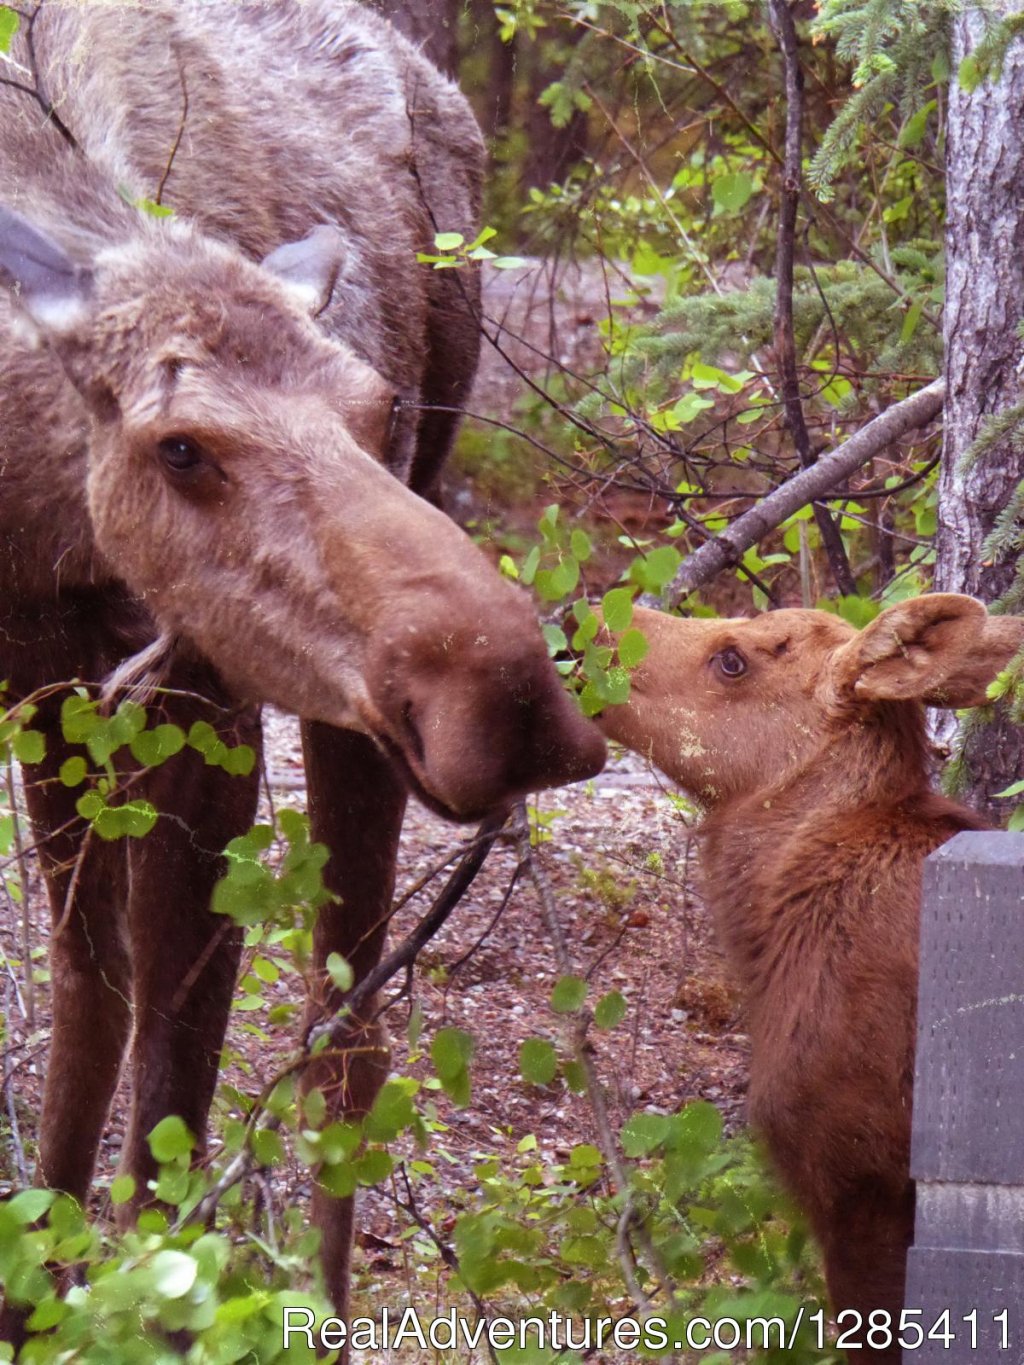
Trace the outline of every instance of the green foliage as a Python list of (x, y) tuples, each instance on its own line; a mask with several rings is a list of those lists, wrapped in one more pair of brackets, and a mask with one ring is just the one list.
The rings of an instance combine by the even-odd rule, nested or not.
[(0, 6), (0, 53), (8, 53), (19, 28), (20, 17), (17, 11), (8, 6)]
[(824, 136), (810, 167), (810, 180), (824, 197), (831, 197), (832, 184), (842, 168), (849, 163), (857, 145), (859, 134), (895, 105), (899, 110), (905, 127), (900, 139), (904, 147), (913, 145), (921, 129), (915, 123), (932, 88), (948, 79), (947, 56), (950, 40), (950, 17), (957, 7), (954, 0), (823, 0), (814, 27), (818, 35), (834, 39), (838, 57), (853, 64), (852, 81), (854, 90)]
[(526, 265), (526, 261), (519, 257), (499, 255), (484, 245), (498, 234), (495, 228), (485, 226), (473, 241), (467, 242), (463, 234), (458, 232), (443, 232), (434, 234), (434, 245), (438, 254), (417, 253), (417, 259), (420, 263), (431, 264), (435, 270), (459, 268), (471, 263), (486, 262), (497, 269), (518, 269)]
[[(497, 1159), (481, 1160), (476, 1169), (480, 1187), (473, 1206), (457, 1218), (453, 1236), (461, 1283), (478, 1295), (507, 1302), (527, 1293), (534, 1314), (552, 1310), (593, 1317), (633, 1312), (623, 1292), (619, 1239), (624, 1220), (643, 1221), (649, 1248), (677, 1287), (671, 1299), (661, 1292), (642, 1256), (634, 1274), (655, 1296), (649, 1311), (669, 1318), (669, 1332), (679, 1338), (691, 1317), (729, 1315), (743, 1322), (754, 1316), (780, 1316), (788, 1325), (820, 1286), (803, 1233), (783, 1204), (746, 1139), (724, 1138), (719, 1113), (710, 1104), (696, 1103), (673, 1115), (635, 1113), (621, 1130), (626, 1186), (611, 1179), (604, 1155), (593, 1144), (577, 1144), (561, 1164), (542, 1166), (536, 1158), (536, 1139), (520, 1141), (521, 1164), (514, 1168)], [(786, 1358), (802, 1365), (839, 1359), (830, 1351), (821, 1352), (804, 1332)], [(663, 1348), (637, 1352), (640, 1359), (661, 1358)], [(744, 1283), (738, 1289), (731, 1278), (738, 1274)]]

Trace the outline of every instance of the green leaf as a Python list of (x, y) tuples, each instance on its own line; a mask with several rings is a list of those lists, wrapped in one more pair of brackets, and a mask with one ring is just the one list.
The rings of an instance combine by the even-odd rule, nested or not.
[(601, 610), (604, 622), (608, 629), (616, 633), (624, 631), (630, 626), (633, 614), (632, 591), (627, 588), (615, 588), (606, 593), (602, 599)]
[(16, 11), (7, 6), (0, 6), (0, 52), (5, 53), (9, 52), (14, 38), (19, 28), (20, 18)]
[(36, 764), (43, 761), (46, 751), (46, 743), (44, 734), (38, 731), (28, 730), (21, 730), (12, 737), (11, 745), (12, 750), (16, 758), (23, 764)]
[(713, 400), (703, 397), (698, 392), (692, 392), (685, 395), (675, 403), (670, 412), (671, 417), (670, 428), (676, 429), (695, 420), (701, 412), (714, 406)]
[(567, 637), (561, 627), (550, 623), (544, 623), (541, 628), (547, 647), (549, 656), (553, 657), (567, 649), (568, 645)]
[(551, 996), (551, 1008), (558, 1013), (572, 1013), (581, 1008), (585, 1001), (588, 989), (587, 982), (576, 976), (568, 975), (563, 977), (556, 983)]
[(181, 1118), (176, 1115), (169, 1115), (160, 1121), (149, 1134), (147, 1141), (154, 1160), (161, 1163), (188, 1157), (195, 1144), (195, 1139)]
[(904, 148), (911, 148), (920, 144), (925, 134), (929, 117), (937, 108), (936, 100), (930, 100), (907, 120), (900, 134), (899, 145)]
[(919, 299), (911, 304), (904, 318), (900, 335), (900, 342), (904, 345), (911, 341), (917, 330), (923, 311), (924, 301)]
[(463, 1107), (469, 1103), (471, 1092), (468, 1067), (474, 1051), (474, 1041), (470, 1034), (460, 1029), (450, 1027), (439, 1030), (431, 1045), (431, 1056), (438, 1076), (445, 1091), (458, 1107)]
[(134, 1196), (136, 1189), (135, 1178), (128, 1174), (124, 1174), (116, 1177), (112, 1182), (110, 1188), (110, 1198), (113, 1205), (118, 1206), (128, 1203)]
[(616, 1027), (626, 1015), (627, 1003), (620, 991), (611, 991), (601, 997), (595, 1008), (594, 1015), (594, 1022), (598, 1028), (606, 1030)]
[(172, 217), (174, 212), (173, 208), (145, 197), (135, 200), (135, 207), (148, 216), (158, 219)]
[(520, 1049), (519, 1059), (521, 1076), (529, 1083), (538, 1086), (550, 1084), (556, 1074), (558, 1065), (556, 1051), (550, 1042), (541, 1038), (534, 1037), (525, 1040)]
[(624, 633), (618, 643), (618, 653), (621, 664), (626, 668), (632, 668), (638, 665), (648, 653), (649, 643), (645, 635), (638, 628), (631, 628)]
[(651, 592), (659, 592), (670, 583), (683, 557), (674, 546), (660, 546), (635, 562), (630, 574), (644, 587)]
[(835, 610), (840, 617), (858, 629), (862, 629), (879, 615), (880, 608), (879, 604), (871, 599), (857, 596), (844, 596), (837, 599), (834, 603)]
[(515, 256), (501, 256), (494, 259), (493, 266), (499, 269), (508, 270), (520, 269), (529, 265), (529, 261), (523, 258)]
[(581, 530), (575, 529), (571, 532), (570, 541), (570, 549), (577, 560), (584, 562), (589, 559), (592, 553), (592, 544), (589, 536)]
[(695, 388), (715, 388), (725, 393), (734, 394), (742, 390), (747, 379), (751, 378), (750, 371), (736, 377), (716, 367), (697, 362), (692, 367), (691, 378)]
[(348, 961), (340, 953), (332, 952), (327, 957), (325, 967), (335, 988), (344, 994), (351, 989), (354, 979), (354, 972)]
[(80, 756), (73, 756), (62, 763), (59, 769), (59, 778), (62, 784), (68, 787), (74, 787), (79, 785), (84, 781), (87, 774), (87, 765), (85, 759)]
[(183, 730), (178, 725), (162, 724), (151, 730), (142, 731), (133, 738), (129, 746), (132, 754), (143, 766), (150, 767), (157, 766), (176, 754), (185, 746), (186, 738)]
[(381, 1149), (370, 1149), (353, 1164), (359, 1184), (368, 1186), (380, 1183), (390, 1175), (394, 1167), (393, 1159), (388, 1152)]
[(29, 1189), (16, 1194), (2, 1205), (3, 1211), (20, 1224), (26, 1225), (34, 1222), (42, 1217), (52, 1205), (57, 1197), (56, 1191), (45, 1189)]
[(260, 1166), (268, 1167), (281, 1163), (285, 1158), (285, 1149), (279, 1134), (272, 1128), (258, 1128), (252, 1135), (251, 1145), (255, 1159)]
[(578, 1094), (582, 1094), (586, 1092), (588, 1085), (586, 1070), (579, 1061), (572, 1059), (563, 1064), (563, 1075), (566, 1083), (570, 1090)]
[(431, 1056), (437, 1074), (442, 1080), (447, 1076), (455, 1075), (467, 1068), (473, 1056), (475, 1047), (472, 1035), (465, 1031), (454, 1027), (445, 1027), (437, 1032), (431, 1046)]
[(364, 1132), (368, 1140), (379, 1142), (390, 1142), (414, 1123), (417, 1115), (415, 1106), (404, 1080), (389, 1080), (380, 1090), (364, 1123)]
[(182, 1251), (167, 1249), (158, 1252), (154, 1257), (151, 1265), (156, 1293), (161, 1297), (167, 1299), (179, 1299), (189, 1293), (196, 1281), (199, 1267), (195, 1258)]
[(456, 232), (441, 232), (434, 235), (434, 244), (439, 252), (450, 252), (464, 245), (465, 241), (463, 234)]
[(528, 554), (523, 564), (521, 579), (526, 586), (530, 586), (533, 582), (540, 561), (541, 553), (540, 547), (535, 545)]
[(670, 1130), (670, 1124), (668, 1116), (644, 1113), (633, 1114), (624, 1126), (621, 1134), (623, 1149), (628, 1157), (638, 1157), (647, 1155), (663, 1143)]
[(1016, 796), (1024, 792), (1024, 779), (1015, 782), (1005, 789), (993, 795), (998, 798), (1006, 798)]
[(738, 171), (717, 176), (712, 183), (712, 196), (719, 208), (727, 212), (736, 212), (745, 206), (755, 191), (753, 178), (748, 172)]
[(721, 1114), (714, 1105), (706, 1101), (694, 1101), (669, 1120), (669, 1131), (668, 1144), (673, 1151), (692, 1157), (709, 1155), (718, 1145), (722, 1136), (723, 1124)]
[[(92, 817), (93, 826), (97, 834), (105, 840), (113, 840), (123, 837), (143, 838), (154, 828), (158, 818), (158, 812), (152, 804), (143, 800), (134, 800), (115, 806), (101, 805)], [(77, 805), (81, 811), (87, 797), (82, 797)]]
[(302, 1106), (305, 1119), (311, 1128), (318, 1129), (322, 1126), (326, 1117), (326, 1100), (322, 1090), (318, 1088), (314, 1088), (307, 1092), (303, 1099)]

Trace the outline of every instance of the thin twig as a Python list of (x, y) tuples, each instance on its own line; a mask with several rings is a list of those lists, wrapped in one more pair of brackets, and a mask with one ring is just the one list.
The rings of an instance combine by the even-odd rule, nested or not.
[(176, 54), (182, 93), (182, 110), (176, 135), (154, 197), (155, 204), (161, 205), (164, 190), (173, 168), (174, 162), (180, 146), (187, 122), (189, 107), (189, 98), (184, 68), (179, 54), (176, 50)]
[(2, 1088), (5, 1106), (7, 1111), (11, 1146), (14, 1156), (19, 1183), (24, 1186), (29, 1184), (28, 1166), (20, 1134), (14, 1090), (11, 1084), (13, 1072), (10, 1066), (9, 1050), (6, 1037), (12, 1016), (11, 1003), (11, 982), (5, 975), (4, 982), (4, 1000), (5, 1040), (3, 1055), (3, 1071)]
[(32, 956), (32, 939), (30, 915), (28, 868), (26, 852), (22, 838), (20, 819), (16, 796), (12, 759), (7, 759), (5, 771), (6, 788), (10, 811), (16, 865), (22, 894), (21, 915), (21, 947), (25, 987), (24, 998), (27, 1025), (30, 1032), (34, 1030), (36, 1021), (35, 996)]
[[(776, 361), (779, 367), (786, 422), (803, 468), (810, 467), (815, 461), (804, 416), (796, 359), (793, 308), (794, 265), (796, 222), (801, 193), (803, 77), (800, 65), (795, 22), (787, 0), (770, 0), (770, 10), (784, 63), (786, 98), (785, 150), (776, 245), (776, 294), (774, 312), (774, 344)], [(857, 589), (839, 529), (827, 507), (815, 501), (813, 512), (836, 585), (843, 595), (856, 596)]]

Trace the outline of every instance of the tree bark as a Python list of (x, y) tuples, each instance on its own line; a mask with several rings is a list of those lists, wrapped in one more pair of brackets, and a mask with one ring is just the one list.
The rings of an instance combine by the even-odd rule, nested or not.
[[(967, 470), (961, 459), (989, 416), (1021, 398), (1022, 343), (1017, 328), (1024, 316), (1024, 42), (1010, 44), (1000, 80), (987, 81), (968, 94), (954, 76), (950, 84), (947, 141), (947, 295), (944, 318), (946, 387), (944, 441), (940, 482), (935, 589), (967, 592), (990, 603), (1003, 594), (1013, 580), (1015, 564), (1011, 557), (992, 563), (984, 558), (981, 547), (997, 516), (1024, 475), (1024, 456), (1007, 441), (997, 443)], [(966, 797), (981, 808), (997, 811), (992, 795), (1024, 773), (1024, 731), (1002, 718), (970, 735), (965, 751), (970, 779)], [(955, 17), (952, 59), (953, 73), (985, 32), (981, 14), (975, 9)], [(1005, 14), (1023, 9), (1022, 0), (1001, 0), (993, 7)]]

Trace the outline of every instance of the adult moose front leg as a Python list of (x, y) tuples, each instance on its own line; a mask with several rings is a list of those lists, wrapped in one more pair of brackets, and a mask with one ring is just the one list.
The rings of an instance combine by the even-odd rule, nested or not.
[(43, 1098), (37, 1174), (39, 1181), (85, 1202), (99, 1144), (131, 1026), (131, 973), (123, 935), (123, 901), (125, 893), (125, 847), (90, 836), (74, 805), (79, 792), (60, 782), (57, 772), (68, 754), (56, 720), (43, 728), (47, 741), (46, 757), (26, 782), (26, 799), (39, 847), (51, 908), (50, 966), (52, 989), (52, 1040)]
[[(339, 901), (320, 907), (314, 935), (314, 970), (320, 993), (308, 1001), (304, 1029), (337, 1010), (340, 997), (324, 970), (329, 953), (338, 952), (349, 961), (358, 982), (378, 963), (385, 942), (394, 889), (396, 860), (406, 802), (406, 788), (392, 764), (366, 736), (316, 723), (305, 723), (303, 736), (312, 836), (332, 849), (324, 879)], [(318, 1058), (305, 1072), (304, 1089), (321, 1088), (331, 1111), (355, 1119), (367, 1113), (387, 1074), (390, 1053), (383, 1025), (373, 1022), (377, 1002), (372, 998), (365, 1002), (342, 1047)], [(347, 1317), (354, 1206), (354, 1197), (336, 1199), (318, 1184), (314, 1193), (313, 1216), (322, 1233), (321, 1257), (327, 1290), (340, 1316)]]
[[(143, 792), (161, 814), (153, 831), (130, 847), (129, 927), (134, 973), (135, 1030), (131, 1056), (135, 1084), (121, 1167), (136, 1179), (134, 1207), (148, 1199), (147, 1182), (156, 1172), (147, 1137), (161, 1119), (174, 1113), (183, 1119), (197, 1141), (196, 1156), (204, 1152), (208, 1112), (213, 1096), (239, 960), (240, 935), (229, 919), (210, 913), (210, 897), (222, 870), (221, 852), (231, 839), (245, 832), (254, 822), (258, 790), (258, 767), (246, 778), (209, 766), (200, 754), (187, 750), (147, 775)], [(249, 711), (216, 728), (226, 744), (248, 743), (259, 755), (260, 735), (257, 713)], [(180, 706), (168, 717), (187, 729), (196, 715), (184, 714)]]

